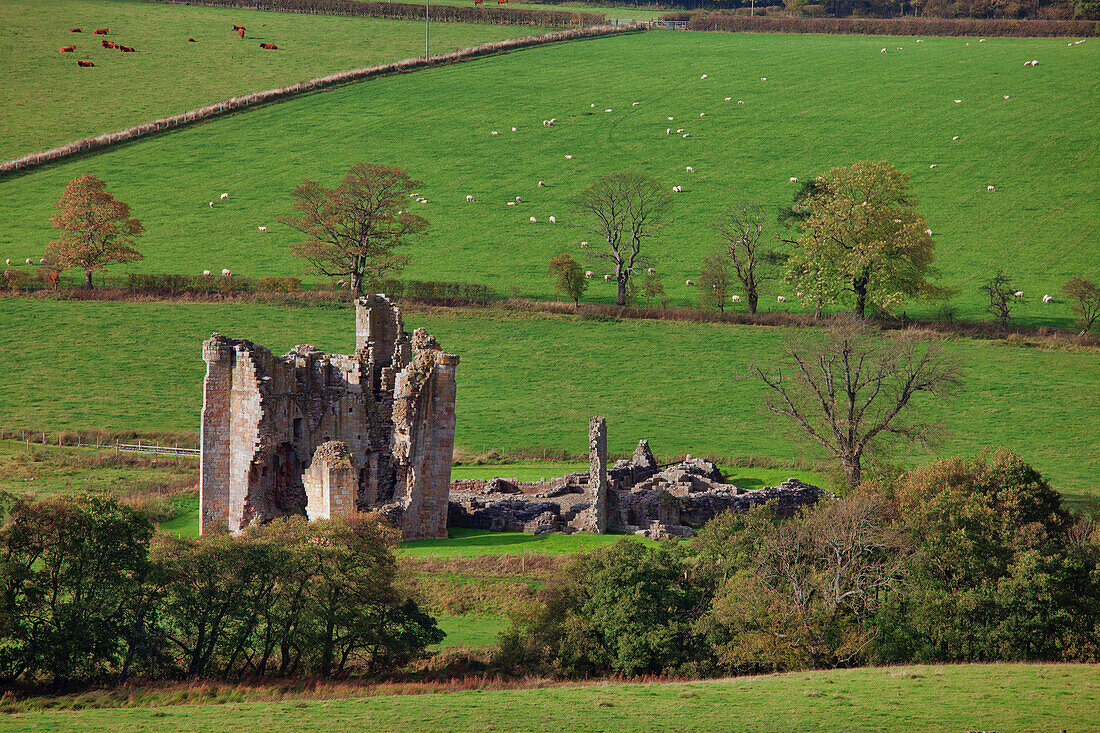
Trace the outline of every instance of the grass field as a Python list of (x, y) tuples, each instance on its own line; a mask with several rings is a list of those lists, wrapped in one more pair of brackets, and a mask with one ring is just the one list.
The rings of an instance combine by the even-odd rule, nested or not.
[[(539, 10), (551, 10), (573, 12), (603, 13), (608, 19), (631, 19), (640, 21), (657, 19), (661, 15), (671, 11), (612, 4), (600, 5), (591, 5), (575, 3), (546, 3), (514, 2), (509, 0), (505, 8), (512, 9)], [(472, 0), (446, 0), (432, 4), (466, 7), (473, 5)], [(498, 5), (492, 0), (487, 0), (486, 5), (494, 8)]]
[[(786, 329), (639, 320), (586, 320), (580, 317), (453, 309), (409, 309), (406, 327), (425, 326), (446, 349), (459, 354), (456, 445), (474, 454), (491, 449), (551, 448), (584, 455), (588, 417), (600, 413), (609, 419), (609, 451), (628, 454), (644, 436), (660, 459), (684, 454), (772, 458), (779, 473), (800, 474), (782, 467), (821, 457), (807, 442), (761, 411), (762, 388), (746, 376), (750, 360), (771, 361), (790, 333)], [(353, 347), (353, 317), (351, 309), (285, 308), (256, 304), (195, 304), (51, 301), (43, 299), (1, 298), (0, 309), (7, 345), (1, 357), (0, 399), (8, 427), (39, 426), (50, 429), (198, 430), (204, 369), (199, 345), (212, 331), (252, 339), (280, 353), (303, 341), (327, 351), (347, 354)], [(966, 390), (951, 408), (937, 408), (948, 430), (938, 454), (970, 454), (989, 444), (1014, 448), (1048, 474), (1058, 489), (1076, 498), (1099, 493), (1100, 457), (1100, 372), (1096, 350), (1056, 350), (958, 338), (944, 345), (967, 370)], [(901, 450), (900, 461), (927, 461), (930, 456)]]
[[(546, 260), (562, 250), (584, 257), (567, 200), (598, 175), (634, 168), (685, 190), (675, 197), (674, 221), (651, 247), (673, 303), (696, 297), (686, 282), (716, 245), (709, 226), (726, 202), (752, 198), (773, 207), (789, 201), (795, 187), (787, 178), (804, 177), (859, 159), (886, 158), (908, 174), (934, 235), (943, 284), (959, 288), (952, 301), (963, 317), (985, 317), (978, 287), (996, 263), (1027, 296), (1014, 313), (1022, 324), (1066, 324), (1072, 315), (1058, 288), (1073, 274), (1096, 278), (1100, 145), (1090, 122), (1100, 116), (1100, 43), (1067, 47), (1061, 39), (991, 39), (981, 44), (956, 38), (896, 39), (877, 37), (655, 32), (542, 47), (458, 65), (370, 81), (281, 103), (0, 181), (0, 204), (9, 215), (0, 229), (0, 259), (38, 257), (52, 234), (47, 220), (66, 182), (79, 173), (97, 171), (147, 225), (139, 271), (196, 273), (225, 267), (245, 276), (303, 273), (287, 249), (295, 234), (276, 220), (290, 210), (290, 189), (307, 176), (332, 184), (355, 160), (398, 164), (423, 181), (421, 212), (433, 223), (431, 233), (409, 249), (408, 278), (477, 281), (539, 297), (552, 296)], [(597, 278), (585, 299), (610, 302), (614, 288)], [(778, 306), (774, 281), (764, 288), (765, 307), (799, 309), (794, 297)], [(206, 203), (223, 191), (231, 197), (211, 210)], [(690, 138), (664, 134), (667, 127), (688, 129)], [(930, 314), (933, 305), (907, 307), (910, 314)], [(309, 18), (311, 22), (350, 23), (348, 19)], [(539, 124), (552, 116), (560, 120), (552, 129)], [(1040, 303), (1044, 293), (1056, 295), (1053, 305)], [(504, 206), (519, 194), (523, 204)]]
[(499, 632), (504, 630), (508, 625), (507, 619), (502, 616), (482, 616), (465, 615), (461, 616), (442, 616), (437, 619), (438, 625), (446, 633), (446, 639), (437, 647), (441, 649), (456, 648), (475, 649), (489, 647), (495, 644)]
[[(0, 117), (0, 159), (8, 159), (80, 138), (112, 131), (242, 94), (285, 85), (342, 70), (423, 55), (425, 31), (421, 22), (166, 5), (134, 0), (4, 0), (0, 21), (0, 99), (6, 113)], [(474, 24), (438, 23), (432, 27), (432, 52), (441, 52), (530, 33), (530, 28)], [(138, 49), (133, 55), (103, 48), (91, 30), (106, 27), (111, 31), (107, 38)], [(234, 24), (247, 27), (243, 42), (231, 29)], [(77, 68), (76, 59), (94, 61), (95, 69)], [(276, 53), (259, 49), (260, 41), (278, 45)], [(60, 54), (59, 47), (76, 44), (75, 53)], [(71, 27), (84, 27), (81, 34), (68, 33)]]
[(8, 731), (70, 730), (95, 731), (224, 730), (229, 719), (235, 731), (317, 731), (361, 729), (384, 731), (599, 731), (603, 733), (668, 730), (683, 733), (722, 731), (830, 731), (915, 730), (950, 733), (971, 730), (994, 730), (1004, 733), (1040, 731), (1095, 731), (1100, 724), (1100, 667), (1085, 665), (997, 665), (917, 666), (827, 671), (682, 683), (605, 683), (526, 690), (482, 690), (455, 693), (204, 705), (39, 712), (8, 715), (1, 725)]

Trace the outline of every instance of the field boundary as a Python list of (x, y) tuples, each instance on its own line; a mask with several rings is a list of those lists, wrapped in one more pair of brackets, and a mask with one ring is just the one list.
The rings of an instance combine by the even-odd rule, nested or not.
[(419, 57), (338, 72), (289, 85), (234, 97), (196, 109), (130, 127), (119, 131), (77, 140), (45, 151), (29, 154), (0, 163), (0, 175), (27, 170), (71, 157), (99, 150), (161, 132), (187, 126), (249, 108), (348, 83), (445, 65), (536, 46), (641, 31), (633, 27), (594, 26), (547, 33), (536, 36), (526, 36), (481, 44), (426, 58)]
[[(182, 4), (212, 7), (322, 15), (335, 15), (397, 19), (423, 19), (426, 7), (422, 4), (371, 0), (145, 0), (162, 4)], [(429, 20), (439, 22), (462, 22), (504, 25), (518, 25), (564, 27), (603, 25), (606, 17), (603, 13), (575, 11), (516, 9), (439, 5), (427, 5)]]
[(870, 18), (813, 18), (791, 17), (780, 18), (736, 16), (717, 12), (685, 12), (662, 15), (661, 20), (688, 20), (687, 29), (695, 31), (830, 34), (849, 35), (924, 36), (1046, 37), (1081, 38), (1100, 36), (1100, 21), (1076, 20), (945, 19), (933, 18), (876, 19)]

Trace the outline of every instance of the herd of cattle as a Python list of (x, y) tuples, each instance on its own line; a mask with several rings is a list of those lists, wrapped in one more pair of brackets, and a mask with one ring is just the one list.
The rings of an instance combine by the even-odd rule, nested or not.
[[(132, 53), (137, 50), (133, 47), (119, 44), (113, 41), (104, 39), (100, 42), (104, 49), (117, 49), (124, 53)], [(234, 24), (232, 28), (242, 41), (245, 37), (245, 27)], [(59, 53), (71, 53), (76, 51), (77, 47), (75, 44), (59, 48)], [(274, 44), (261, 42), (259, 45), (262, 50), (277, 50), (278, 46)], [(78, 67), (94, 67), (95, 63), (85, 60), (77, 60)], [(93, 29), (93, 35), (108, 35), (110, 28)], [(71, 33), (83, 33), (83, 28), (69, 28)], [(188, 37), (188, 43), (195, 43), (197, 39)]]

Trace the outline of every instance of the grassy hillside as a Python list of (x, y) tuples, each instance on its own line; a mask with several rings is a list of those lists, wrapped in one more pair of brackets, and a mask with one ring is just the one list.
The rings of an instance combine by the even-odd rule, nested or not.
[[(413, 309), (405, 315), (407, 327), (425, 326), (446, 349), (460, 354), (456, 445), (468, 451), (549, 447), (582, 456), (586, 449), (586, 422), (593, 413), (608, 416), (610, 452), (628, 453), (643, 436), (660, 457), (683, 454), (770, 457), (783, 463), (820, 457), (801, 436), (792, 436), (785, 425), (760, 412), (762, 388), (746, 376), (750, 360), (772, 361), (790, 333), (786, 329), (674, 322), (591, 320), (575, 317), (481, 311)], [(197, 304), (48, 301), (43, 299), (2, 298), (0, 312), (7, 339), (0, 390), (7, 426), (198, 431), (204, 368), (199, 345), (212, 331), (252, 339), (281, 354), (297, 343), (309, 342), (324, 350), (347, 353), (354, 346), (351, 309), (285, 308), (255, 304)], [(1050, 476), (1059, 489), (1078, 496), (1100, 491), (1100, 436), (1094, 415), (1100, 414), (1100, 372), (1096, 350), (1048, 350), (992, 341), (958, 339), (944, 345), (964, 363), (967, 388), (954, 406), (936, 408), (947, 426), (946, 441), (937, 453), (970, 454), (989, 444), (1015, 448)], [(905, 460), (926, 461), (929, 455), (909, 454)]]
[[(421, 55), (424, 49), (423, 24), (416, 21), (397, 21), (154, 4), (137, 0), (4, 0), (0, 21), (0, 97), (6, 113), (0, 118), (0, 159), (8, 159), (80, 138), (112, 131), (242, 94), (285, 85), (336, 71)], [(507, 26), (439, 23), (432, 28), (433, 52), (442, 52), (531, 32)], [(108, 27), (108, 38), (137, 49), (132, 55), (102, 48), (92, 29)], [(95, 69), (77, 68), (76, 59), (94, 61)], [(238, 24), (247, 28), (244, 41), (231, 29)], [(277, 44), (275, 52), (259, 49), (260, 41)], [(76, 52), (60, 54), (59, 47), (76, 44)], [(71, 27), (84, 27), (81, 35), (68, 32)]]
[[(1027, 297), (1015, 314), (1025, 323), (1066, 323), (1071, 317), (1069, 303), (1042, 304), (1070, 275), (1096, 276), (1100, 145), (1090, 123), (1100, 115), (1100, 44), (1067, 45), (1060, 39), (924, 39), (791, 35), (656, 32), (543, 47), (438, 69), (365, 82), (260, 109), (0, 181), (0, 205), (10, 214), (0, 229), (0, 259), (38, 257), (51, 236), (47, 217), (67, 181), (81, 172), (96, 171), (146, 224), (141, 271), (176, 272), (229, 269), (250, 276), (302, 273), (286, 246), (296, 237), (276, 219), (290, 210), (290, 189), (307, 176), (332, 183), (356, 160), (398, 164), (423, 181), (428, 204), (414, 204), (434, 227), (410, 252), (409, 278), (480, 281), (539, 297), (552, 296), (546, 260), (562, 250), (584, 257), (579, 241), (593, 238), (573, 227), (568, 198), (599, 175), (635, 168), (685, 190), (675, 197), (674, 220), (652, 248), (674, 304), (696, 297), (685, 279), (697, 276), (700, 260), (716, 247), (710, 224), (729, 200), (754, 199), (772, 206), (788, 202), (796, 186), (788, 178), (811, 176), (857, 159), (887, 159), (912, 176), (913, 188), (934, 234), (943, 283), (959, 289), (953, 300), (965, 317), (985, 317), (978, 285), (1001, 265)], [(766, 283), (765, 307), (799, 309), (795, 298), (776, 304), (782, 285)], [(610, 302), (614, 288), (597, 278), (585, 298)], [(311, 23), (353, 23), (349, 19), (308, 18)], [(668, 128), (689, 130), (691, 138), (664, 134)], [(932, 306), (914, 306), (909, 313), (931, 313)], [(552, 116), (560, 121), (553, 129), (540, 124)], [(229, 200), (207, 207), (223, 191)]]
[(1095, 730), (1100, 724), (1100, 667), (1083, 665), (994, 665), (922, 666), (801, 673), (701, 682), (662, 684), (605, 683), (588, 686), (324, 700), (178, 705), (173, 707), (40, 712), (8, 715), (2, 722), (6, 731), (73, 730), (89, 731), (223, 730), (229, 718), (237, 731), (314, 731), (360, 728), (382, 731), (600, 731), (675, 730), (682, 733), (722, 730), (782, 731), (897, 730), (945, 731), (995, 730), (1007, 733), (1028, 731)]

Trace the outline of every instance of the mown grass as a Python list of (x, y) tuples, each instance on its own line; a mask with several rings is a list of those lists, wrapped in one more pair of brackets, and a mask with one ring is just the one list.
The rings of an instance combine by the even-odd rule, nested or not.
[(700, 682), (634, 683), (613, 682), (523, 690), (478, 690), (454, 693), (219, 704), (185, 704), (172, 707), (30, 712), (7, 716), (5, 730), (80, 730), (84, 731), (223, 730), (230, 718), (234, 731), (313, 731), (361, 728), (386, 731), (600, 731), (673, 730), (683, 733), (721, 730), (768, 731), (913, 730), (951, 732), (971, 730), (1021, 731), (1096, 730), (1100, 722), (1100, 667), (1093, 665), (994, 665), (918, 666), (807, 672)]
[[(426, 327), (446, 349), (459, 354), (456, 445), (473, 455), (497, 449), (549, 448), (585, 455), (588, 417), (600, 413), (609, 420), (609, 452), (627, 455), (644, 436), (660, 459), (685, 453), (726, 457), (729, 465), (767, 465), (760, 457), (773, 459), (779, 473), (800, 475), (784, 466), (813, 464), (824, 456), (783, 422), (761, 411), (763, 388), (746, 374), (749, 361), (773, 362), (793, 331), (779, 328), (637, 320), (588, 321), (578, 317), (476, 310), (411, 308), (406, 310), (406, 327)], [(0, 299), (0, 318), (8, 344), (0, 357), (0, 399), (8, 425), (74, 429), (198, 430), (205, 368), (200, 355), (201, 342), (214, 331), (255, 340), (280, 355), (297, 343), (310, 343), (328, 352), (349, 353), (355, 344), (351, 309), (285, 308), (250, 303), (198, 304), (57, 301), (11, 297)], [(1100, 492), (1100, 430), (1094, 417), (1100, 413), (1100, 358), (1095, 349), (1050, 349), (1014, 345), (1001, 340), (954, 339), (943, 345), (966, 369), (965, 389), (955, 404), (931, 408), (946, 427), (937, 455), (972, 454), (991, 444), (1014, 448), (1048, 475), (1058, 489), (1078, 499)], [(902, 446), (890, 458), (906, 466), (929, 460), (931, 455)]]
[(507, 627), (508, 623), (505, 617), (491, 615), (487, 616), (467, 615), (460, 616), (441, 616), (437, 618), (438, 625), (447, 634), (444, 640), (436, 649), (451, 649), (456, 648), (475, 649), (489, 647), (496, 643), (497, 635)]
[(569, 535), (554, 533), (535, 535), (518, 532), (501, 532), (455, 528), (449, 528), (447, 539), (417, 540), (403, 543), (400, 555), (420, 559), (432, 558), (436, 559), (470, 557), (489, 555), (543, 555), (554, 556), (580, 553), (595, 550), (618, 542), (624, 535), (599, 535), (580, 533)]
[[(337, 71), (423, 55), (423, 24), (418, 22), (169, 5), (135, 0), (5, 0), (0, 18), (0, 97), (6, 113), (0, 117), (0, 159), (9, 159), (85, 137), (121, 129), (239, 95), (293, 83)], [(478, 24), (438, 23), (432, 27), (432, 52), (441, 52), (530, 33), (532, 29)], [(91, 30), (108, 26), (111, 40), (137, 48), (133, 55), (103, 48)], [(76, 59), (93, 60), (95, 68), (77, 68)], [(231, 29), (234, 24), (247, 27), (244, 41)], [(260, 41), (278, 45), (275, 53), (259, 49)], [(60, 54), (59, 47), (76, 44), (76, 52)], [(84, 27), (81, 35), (68, 32), (71, 27)]]
[[(771, 209), (789, 201), (797, 185), (787, 182), (861, 159), (886, 159), (912, 176), (913, 190), (934, 234), (942, 284), (958, 289), (952, 300), (962, 318), (985, 318), (979, 285), (999, 266), (1026, 295), (1013, 314), (1026, 324), (1067, 325), (1073, 316), (1058, 288), (1070, 275), (1097, 277), (1095, 243), (1100, 235), (1098, 141), (1090, 123), (1100, 115), (1100, 43), (1067, 47), (1062, 39), (928, 39), (838, 36), (652, 32), (542, 47), (432, 70), (378, 79), (276, 104), (0, 181), (0, 205), (8, 214), (0, 233), (0, 260), (38, 257), (52, 235), (48, 218), (68, 179), (96, 171), (147, 226), (136, 271), (196, 273), (226, 267), (243, 276), (299, 275), (303, 265), (288, 252), (296, 233), (276, 221), (291, 210), (291, 189), (306, 176), (332, 184), (357, 160), (399, 165), (424, 182), (417, 210), (433, 223), (430, 233), (409, 249), (408, 278), (483, 282), (544, 299), (553, 295), (546, 260), (564, 250), (584, 259), (579, 243), (593, 237), (573, 227), (569, 197), (601, 175), (626, 168), (648, 173), (667, 186), (682, 185), (669, 226), (650, 247), (674, 305), (697, 298), (687, 283), (717, 243), (710, 225), (731, 200), (757, 200)], [(764, 308), (792, 309), (803, 307), (774, 280), (764, 285)], [(598, 277), (584, 298), (608, 303), (615, 293)], [(939, 305), (906, 305), (909, 314), (931, 316)], [(691, 138), (664, 134), (668, 128), (689, 130)], [(309, 23), (356, 23), (310, 16)], [(519, 194), (525, 200), (517, 207), (504, 204)], [(540, 123), (552, 116), (560, 121), (551, 129)], [(231, 198), (209, 207), (222, 191)], [(768, 246), (783, 253), (767, 231)]]

